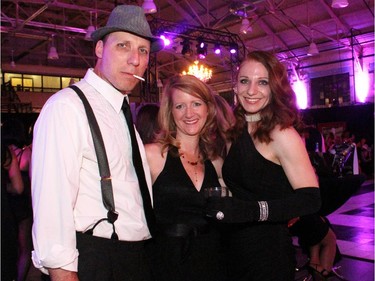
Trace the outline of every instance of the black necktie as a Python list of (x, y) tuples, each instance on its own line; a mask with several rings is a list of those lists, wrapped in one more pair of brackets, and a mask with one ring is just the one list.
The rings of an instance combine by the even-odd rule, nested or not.
[(132, 118), (132, 114), (126, 97), (125, 96), (122, 106), (123, 113), (124, 113), (129, 130), (131, 138), (132, 147), (132, 151), (133, 165), (134, 165), (138, 180), (143, 201), (144, 210), (147, 223), (149, 230), (152, 236), (155, 234), (155, 218), (154, 213), (152, 207), (150, 195), (145, 177), (142, 161), (135, 133), (134, 126)]

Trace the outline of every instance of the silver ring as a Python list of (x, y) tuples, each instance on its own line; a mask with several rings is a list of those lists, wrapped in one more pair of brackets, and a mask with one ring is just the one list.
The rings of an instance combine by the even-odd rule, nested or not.
[(218, 213), (217, 211), (216, 218), (218, 220), (223, 220), (224, 218), (224, 213), (220, 211)]

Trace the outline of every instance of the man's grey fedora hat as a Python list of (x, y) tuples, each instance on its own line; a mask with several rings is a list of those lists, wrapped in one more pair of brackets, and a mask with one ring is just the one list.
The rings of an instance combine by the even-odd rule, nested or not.
[(162, 39), (158, 37), (152, 35), (150, 28), (143, 10), (141, 7), (133, 5), (119, 5), (112, 11), (105, 27), (98, 28), (91, 36), (95, 43), (100, 40), (106, 35), (113, 32), (120, 31), (128, 32), (146, 39), (150, 40), (151, 44), (151, 52), (155, 52), (159, 51), (164, 48), (164, 43)]

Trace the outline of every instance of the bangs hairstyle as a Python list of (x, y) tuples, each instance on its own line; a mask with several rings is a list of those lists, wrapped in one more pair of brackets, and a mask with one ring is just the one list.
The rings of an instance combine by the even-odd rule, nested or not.
[(189, 94), (202, 100), (208, 106), (208, 113), (206, 123), (200, 133), (200, 137), (199, 146), (204, 158), (214, 159), (218, 154), (218, 150), (214, 142), (216, 127), (216, 104), (213, 92), (209, 86), (194, 76), (190, 75), (177, 75), (169, 79), (163, 91), (160, 104), (159, 119), (160, 131), (157, 137), (157, 141), (162, 144), (162, 150), (163, 152), (174, 147), (180, 148), (180, 145), (176, 139), (176, 125), (173, 119), (172, 111), (173, 109), (173, 99), (174, 90), (179, 90)]
[[(265, 67), (268, 72), (271, 95), (269, 103), (261, 111), (261, 121), (257, 122), (257, 127), (254, 133), (254, 137), (258, 139), (262, 142), (268, 143), (272, 141), (270, 134), (273, 129), (278, 125), (282, 129), (293, 127), (300, 133), (302, 126), (301, 118), (297, 107), (295, 94), (289, 82), (287, 72), (284, 66), (274, 55), (269, 52), (263, 51), (255, 51), (249, 53), (241, 64), (240, 68), (245, 63), (251, 61), (259, 62)], [(243, 129), (247, 124), (245, 120), (245, 110), (239, 102), (235, 109), (235, 114), (237, 122), (234, 130), (233, 131), (234, 138), (238, 136)]]

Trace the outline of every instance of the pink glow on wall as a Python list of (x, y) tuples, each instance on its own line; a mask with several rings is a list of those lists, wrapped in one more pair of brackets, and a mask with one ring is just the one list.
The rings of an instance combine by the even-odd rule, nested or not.
[(292, 86), (293, 89), (296, 95), (298, 109), (306, 109), (307, 107), (307, 91), (306, 84), (302, 81), (298, 79), (297, 80)]
[(367, 97), (369, 94), (369, 75), (368, 71), (364, 66), (362, 70), (361, 64), (357, 63), (357, 71), (355, 77), (355, 82), (356, 100), (361, 103), (367, 102), (366, 101)]

